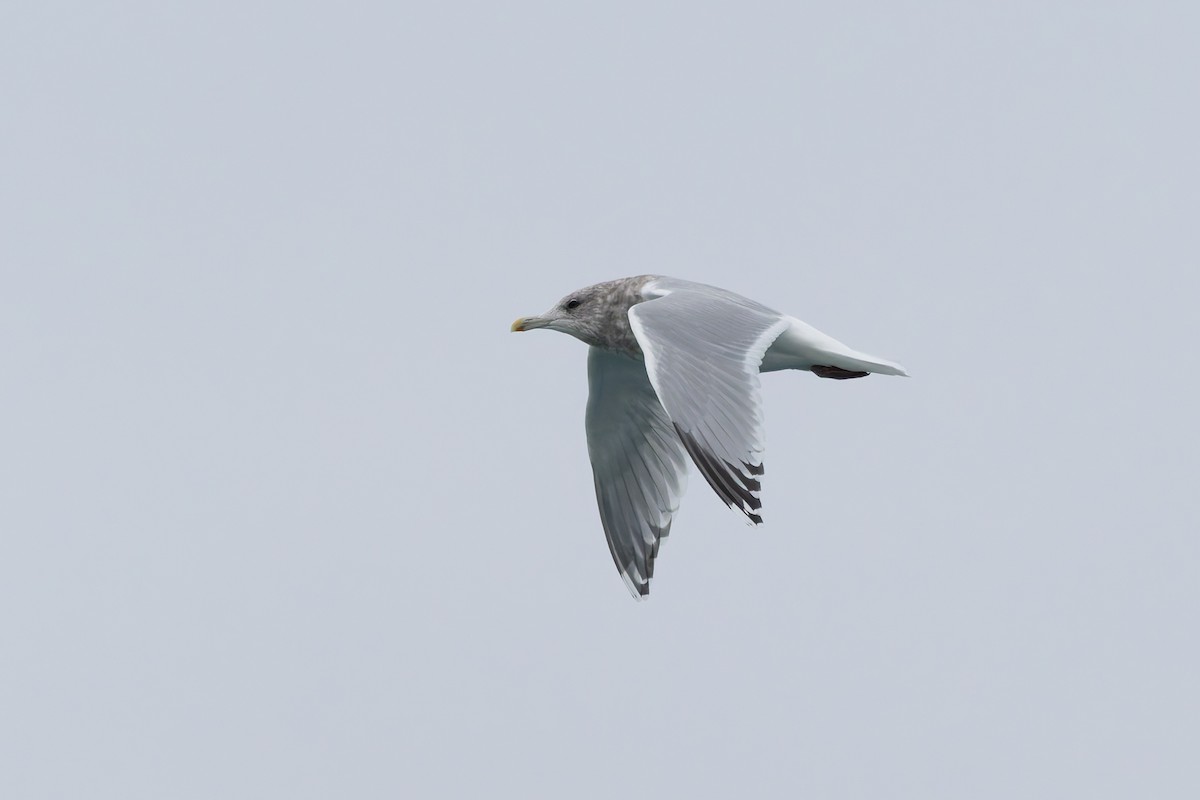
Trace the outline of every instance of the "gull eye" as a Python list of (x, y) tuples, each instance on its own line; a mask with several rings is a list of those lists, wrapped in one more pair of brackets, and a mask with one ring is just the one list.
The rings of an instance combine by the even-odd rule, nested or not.
[(579, 307), (581, 303), (581, 299), (573, 298), (566, 303), (565, 307), (569, 310), (573, 310)]

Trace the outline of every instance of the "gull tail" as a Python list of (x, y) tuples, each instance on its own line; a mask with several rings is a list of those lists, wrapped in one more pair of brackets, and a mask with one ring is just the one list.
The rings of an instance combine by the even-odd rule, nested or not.
[(763, 372), (787, 369), (809, 370), (823, 378), (842, 379), (861, 377), (871, 373), (891, 375), (908, 376), (907, 371), (899, 364), (854, 350), (798, 319), (789, 316), (789, 326), (767, 350), (760, 368)]

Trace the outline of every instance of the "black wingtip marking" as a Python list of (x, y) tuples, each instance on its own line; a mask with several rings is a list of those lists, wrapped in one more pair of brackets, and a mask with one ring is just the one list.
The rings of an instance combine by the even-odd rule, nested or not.
[[(760, 491), (762, 483), (728, 462), (720, 462), (709, 452), (689, 433), (683, 430), (678, 424), (674, 424), (675, 429), (689, 454), (712, 489), (727, 506), (736, 507), (744, 513), (756, 524), (762, 523), (761, 516), (750, 512), (761, 509), (761, 500), (753, 493)], [(764, 471), (762, 465), (753, 465), (743, 462), (748, 473), (761, 476)]]
[(675, 427), (688, 452), (712, 488), (727, 505), (732, 506), (740, 504), (736, 489), (727, 473), (722, 470), (710, 453), (700, 446), (696, 439), (676, 424)]
[(737, 476), (748, 491), (755, 492), (761, 491), (761, 482), (754, 478), (748, 476), (740, 470), (736, 469), (732, 464), (729, 463), (730, 471)]

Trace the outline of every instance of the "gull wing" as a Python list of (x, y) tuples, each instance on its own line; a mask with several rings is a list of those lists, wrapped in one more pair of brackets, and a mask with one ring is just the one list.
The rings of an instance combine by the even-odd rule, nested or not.
[(714, 287), (661, 277), (648, 283), (641, 291), (648, 299), (631, 307), (629, 314), (632, 330), (643, 352), (648, 377), (687, 451), (711, 487), (726, 504), (743, 512), (754, 524), (761, 523), (760, 477), (763, 473), (763, 415), (760, 393), (759, 368), (766, 350), (789, 325), (787, 317), (736, 294)]
[(591, 347), (588, 360), (589, 392), (586, 416), (586, 433), (600, 515), (612, 558), (630, 591), (638, 598), (647, 595), (661, 538), (668, 536), (673, 516), (686, 485), (687, 468), (683, 445), (649, 381), (644, 363), (631, 355)]

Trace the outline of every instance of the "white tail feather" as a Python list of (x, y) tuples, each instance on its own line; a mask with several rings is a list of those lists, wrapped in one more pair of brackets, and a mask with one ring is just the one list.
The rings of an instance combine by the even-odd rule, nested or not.
[(854, 350), (799, 319), (789, 317), (789, 327), (778, 337), (765, 354), (760, 370), (764, 372), (788, 369), (808, 370), (815, 366), (830, 366), (852, 371), (863, 371), (880, 374), (907, 376), (906, 370), (899, 364)]

